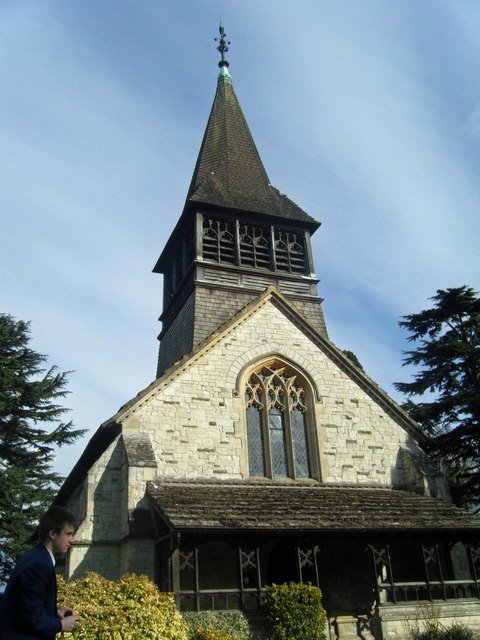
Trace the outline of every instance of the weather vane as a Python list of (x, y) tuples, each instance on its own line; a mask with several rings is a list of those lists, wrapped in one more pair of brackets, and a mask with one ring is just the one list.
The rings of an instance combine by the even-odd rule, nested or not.
[(219, 61), (218, 65), (220, 68), (229, 66), (229, 63), (224, 55), (229, 51), (229, 46), (230, 42), (226, 40), (224, 28), (220, 22), (219, 30), (220, 38), (215, 38), (215, 42), (219, 42), (219, 46), (217, 48), (221, 55), (221, 61)]

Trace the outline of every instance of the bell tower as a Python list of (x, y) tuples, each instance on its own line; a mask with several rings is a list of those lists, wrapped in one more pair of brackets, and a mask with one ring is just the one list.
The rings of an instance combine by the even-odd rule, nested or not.
[(224, 29), (221, 24), (217, 48), (221, 55), (216, 92), (182, 214), (153, 270), (164, 275), (163, 310), (157, 376), (185, 355), (269, 286), (274, 286), (298, 309), (319, 332), (327, 336), (313, 263), (310, 237), (321, 224), (271, 185), (234, 91), (226, 57), (229, 43), (226, 39)]

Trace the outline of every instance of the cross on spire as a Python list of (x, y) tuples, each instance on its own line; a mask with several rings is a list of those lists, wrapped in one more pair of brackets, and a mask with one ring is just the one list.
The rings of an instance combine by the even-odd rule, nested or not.
[(229, 46), (230, 42), (225, 39), (225, 31), (221, 22), (219, 28), (220, 38), (215, 38), (215, 41), (220, 43), (217, 48), (221, 55), (221, 59), (218, 64), (220, 68), (229, 66), (229, 63), (225, 56), (225, 55), (229, 50), (228, 44)]

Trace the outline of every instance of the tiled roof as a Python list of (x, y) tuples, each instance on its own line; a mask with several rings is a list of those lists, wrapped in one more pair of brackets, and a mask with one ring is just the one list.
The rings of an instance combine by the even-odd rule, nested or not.
[(216, 482), (162, 481), (148, 482), (148, 491), (162, 517), (170, 528), (176, 530), (251, 530), (355, 531), (414, 530), (480, 530), (480, 521), (464, 511), (445, 501), (420, 495), (406, 491), (372, 487), (321, 485), (258, 484), (251, 482)]
[(313, 230), (320, 226), (318, 222), (270, 184), (249, 128), (230, 82), (220, 80), (197, 161), (186, 200), (222, 207), (238, 209), (307, 223)]

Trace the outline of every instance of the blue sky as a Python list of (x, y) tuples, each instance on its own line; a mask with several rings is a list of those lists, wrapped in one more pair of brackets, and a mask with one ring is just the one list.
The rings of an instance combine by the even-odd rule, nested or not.
[[(231, 42), (229, 56), (233, 85), (272, 183), (323, 224), (313, 238), (314, 257), (330, 337), (338, 346), (355, 352), (369, 375), (398, 400), (391, 384), (411, 374), (400, 365), (407, 335), (398, 325), (399, 316), (424, 309), (437, 289), (467, 284), (480, 290), (479, 248), (480, 232), (480, 3), (476, 0), (221, 0), (84, 0), (3, 0), (0, 6), (0, 185), (0, 310), (31, 323), (32, 346), (63, 370), (71, 370), (67, 404), (76, 427), (93, 430), (155, 378), (163, 279), (151, 271), (182, 209), (216, 87), (218, 53), (214, 42), (221, 19)], [(85, 442), (59, 451), (55, 469), (67, 474), (83, 448)]]

